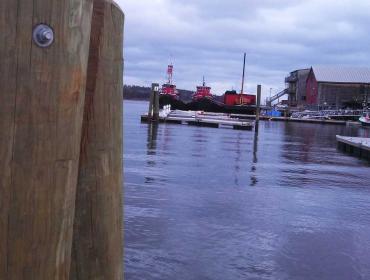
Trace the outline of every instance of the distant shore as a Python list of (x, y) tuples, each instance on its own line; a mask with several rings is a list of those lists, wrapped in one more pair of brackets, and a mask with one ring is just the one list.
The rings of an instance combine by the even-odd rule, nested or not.
[[(149, 87), (145, 87), (133, 85), (125, 85), (123, 89), (123, 99), (128, 100), (139, 100), (148, 101), (151, 92), (151, 88)], [(179, 89), (178, 91), (179, 93), (180, 99), (185, 102), (188, 102), (192, 100), (193, 91)]]

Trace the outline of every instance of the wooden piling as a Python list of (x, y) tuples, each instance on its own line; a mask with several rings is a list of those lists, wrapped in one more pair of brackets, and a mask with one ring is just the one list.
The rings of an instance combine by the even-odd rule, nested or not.
[[(85, 93), (86, 72), (88, 56), (92, 6), (92, 0), (42, 0), (28, 1), (0, 0), (0, 201), (0, 279), (37, 279), (44, 280), (69, 278), (76, 185), (80, 151), (81, 131)], [(44, 48), (39, 46), (32, 40), (33, 30), (40, 23), (48, 25), (54, 34), (54, 40), (50, 46)]]
[(115, 280), (123, 279), (123, 254), (122, 163), (123, 152), (122, 147), (123, 128), (122, 123), (123, 104), (122, 100), (123, 54), (123, 30), (124, 14), (114, 2), (107, 0), (94, 0), (88, 71), (81, 151), (77, 192), (71, 275), (69, 279), (104, 279)]
[(261, 97), (261, 85), (258, 85), (257, 88), (257, 98), (256, 115), (256, 121), (255, 128), (257, 131), (259, 127), (260, 113)]
[(159, 84), (155, 83), (152, 83), (152, 87), (150, 96), (148, 114), (148, 120), (151, 121), (156, 121), (156, 123), (159, 119)]
[(148, 117), (148, 120), (151, 120), (153, 117), (154, 95), (155, 88), (156, 84), (154, 84), (153, 82), (152, 87), (149, 99)]
[(159, 110), (160, 112), (159, 103), (159, 86), (158, 84), (154, 84), (157, 86), (155, 86), (153, 96), (154, 94), (153, 107), (153, 121), (158, 122), (159, 120)]

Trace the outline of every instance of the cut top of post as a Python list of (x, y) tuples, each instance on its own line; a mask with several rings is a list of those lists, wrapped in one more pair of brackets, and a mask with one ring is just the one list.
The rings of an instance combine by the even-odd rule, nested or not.
[(158, 92), (159, 90), (159, 84), (157, 83), (152, 83), (152, 91), (154, 92)]

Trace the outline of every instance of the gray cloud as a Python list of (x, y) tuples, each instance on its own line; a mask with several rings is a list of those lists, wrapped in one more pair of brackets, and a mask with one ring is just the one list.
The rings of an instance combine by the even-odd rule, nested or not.
[(352, 65), (370, 66), (370, 55), (368, 50), (370, 43), (369, 27), (370, 23), (370, 0), (308, 0), (304, 1), (294, 0), (230, 0), (226, 1), (216, 0), (118, 0), (126, 15), (125, 38), (125, 83), (130, 84), (150, 85), (153, 81), (163, 82), (167, 63), (172, 59), (175, 65), (175, 80), (179, 88), (194, 89), (204, 74), (216, 94), (222, 94), (224, 90), (231, 88), (239, 89), (241, 81), (242, 53), (247, 51), (247, 90), (254, 93), (257, 84), (262, 83), (265, 96), (271, 87), (276, 91), (284, 87), (284, 77), (289, 71), (313, 65)]

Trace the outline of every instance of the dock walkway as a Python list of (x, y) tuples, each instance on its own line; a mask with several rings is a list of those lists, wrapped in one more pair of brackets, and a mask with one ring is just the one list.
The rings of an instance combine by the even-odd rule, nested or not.
[[(322, 119), (308, 119), (300, 118), (280, 117), (274, 117), (261, 115), (259, 120), (272, 121), (293, 122), (307, 123), (324, 124), (342, 125), (346, 125), (348, 122), (344, 120), (340, 120)], [(257, 116), (253, 115), (233, 114), (229, 114), (231, 118), (236, 118), (254, 120)]]
[(370, 138), (351, 137), (341, 136), (337, 135), (336, 138), (338, 143), (338, 147), (342, 150), (360, 157), (363, 158), (370, 160)]
[[(238, 130), (251, 130), (254, 126), (254, 121), (249, 121), (243, 120), (236, 118), (230, 118), (227, 114), (209, 113), (200, 113), (193, 111), (182, 111), (177, 110), (169, 112), (167, 115), (160, 114), (158, 122), (165, 123), (186, 124), (195, 126), (212, 127), (216, 128), (223, 127), (231, 127)], [(150, 120), (147, 115), (141, 115), (141, 122), (149, 122)]]

